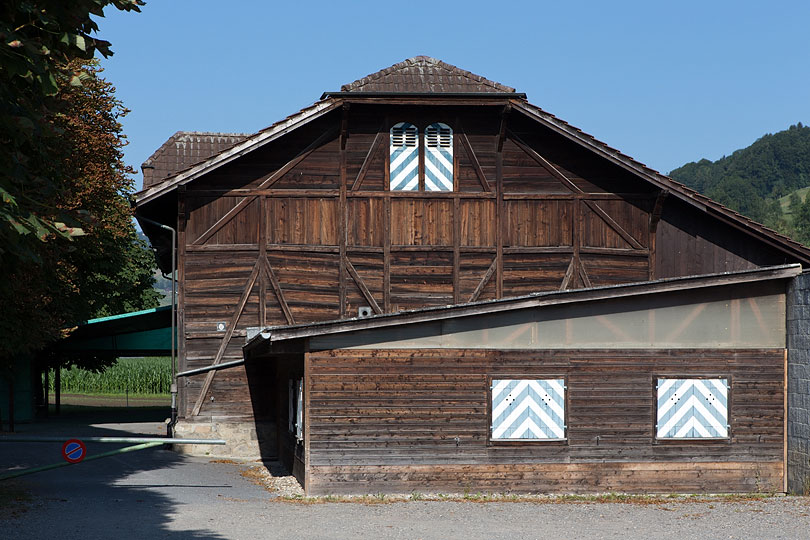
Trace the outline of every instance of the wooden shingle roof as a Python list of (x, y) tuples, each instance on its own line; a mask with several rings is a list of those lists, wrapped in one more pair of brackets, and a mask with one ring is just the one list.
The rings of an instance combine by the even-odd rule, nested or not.
[(247, 138), (250, 134), (234, 133), (194, 132), (178, 131), (173, 135), (142, 164), (143, 180), (144, 188), (154, 185), (182, 170), (187, 168), (227, 149)]
[(416, 56), (340, 87), (342, 92), (405, 93), (515, 93), (515, 89), (490, 80), (434, 58), (423, 56)]

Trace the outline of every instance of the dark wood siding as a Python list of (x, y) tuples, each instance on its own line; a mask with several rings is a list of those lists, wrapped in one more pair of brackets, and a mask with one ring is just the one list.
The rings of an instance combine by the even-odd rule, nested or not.
[(755, 241), (748, 235), (730, 226), (719, 222), (680, 201), (669, 201), (664, 207), (664, 211), (656, 233), (656, 277), (660, 278), (735, 271), (794, 262), (794, 260), (782, 252), (763, 243)]
[[(545, 351), (400, 350), (394, 351), (339, 350), (307, 353), (308, 426), (310, 457), (307, 482), (310, 493), (443, 491), (590, 492), (742, 492), (783, 490), (784, 444), (784, 349), (769, 350)], [(488, 442), (488, 378), (567, 378), (567, 442), (495, 443)], [(730, 439), (715, 441), (655, 441), (655, 378), (721, 376), (731, 378)]]
[[(695, 211), (668, 197), (660, 223), (652, 217), (658, 194), (651, 185), (519, 114), (503, 114), (503, 106), (395, 106), (354, 104), (318, 119), (197, 179), (180, 191), (180, 279), (182, 371), (241, 357), (246, 328), (355, 317), (362, 306), (379, 313), (557, 290), (641, 281), (651, 278), (734, 270), (786, 261), (774, 251), (727, 227), (721, 230), (711, 218), (695, 218)], [(454, 129), (455, 192), (387, 192), (389, 127), (402, 119), (422, 128), (433, 122), (444, 122)], [(213, 373), (194, 377), (181, 390), (181, 415), (251, 416), (247, 403), (236, 395), (244, 381)], [(225, 322), (227, 331), (216, 331), (218, 322)]]

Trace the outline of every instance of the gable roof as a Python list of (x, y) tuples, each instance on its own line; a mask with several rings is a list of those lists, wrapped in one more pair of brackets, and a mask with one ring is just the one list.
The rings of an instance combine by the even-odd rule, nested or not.
[(159, 182), (150, 186), (135, 194), (136, 205), (146, 204), (174, 190), (177, 186), (185, 184), (334, 110), (351, 98), (360, 98), (383, 94), (459, 94), (491, 96), (504, 99), (504, 103), (542, 125), (575, 142), (696, 208), (732, 226), (756, 237), (775, 248), (810, 263), (810, 249), (799, 243), (722, 205), (622, 153), (601, 141), (527, 101), (525, 94), (517, 93), (514, 89), (489, 80), (433, 58), (418, 55), (341, 87), (342, 92), (325, 93), (321, 100), (281, 120), (201, 162), (179, 171)]
[(342, 92), (407, 93), (515, 93), (515, 89), (490, 80), (434, 58), (426, 56), (416, 56), (352, 82), (341, 87)]
[(141, 165), (144, 188), (155, 184), (194, 164), (201, 162), (229, 148), (247, 138), (251, 134), (241, 133), (197, 132), (192, 131), (179, 131), (174, 134)]

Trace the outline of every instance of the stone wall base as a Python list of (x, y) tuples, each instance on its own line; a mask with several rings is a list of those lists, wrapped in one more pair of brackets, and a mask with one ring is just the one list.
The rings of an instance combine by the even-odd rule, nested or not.
[(227, 441), (227, 445), (207, 445), (203, 444), (187, 445), (174, 445), (175, 451), (183, 454), (199, 456), (246, 459), (263, 459), (268, 460), (277, 459), (276, 426), (274, 422), (262, 422), (223, 420), (214, 418), (207, 420), (190, 422), (180, 419), (174, 426), (174, 438), (203, 439), (222, 439)]
[(787, 476), (788, 492), (793, 494), (810, 495), (810, 273), (806, 272), (793, 279), (788, 289), (787, 298), (788, 370), (788, 408), (787, 412), (788, 426), (787, 440), (788, 450)]

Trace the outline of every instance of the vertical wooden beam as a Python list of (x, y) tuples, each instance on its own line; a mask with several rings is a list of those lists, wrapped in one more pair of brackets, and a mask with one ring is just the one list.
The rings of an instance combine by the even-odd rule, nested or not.
[(506, 107), (502, 113), (496, 157), (496, 214), (495, 218), (496, 232), (496, 298), (503, 298), (503, 287), (504, 268), (503, 251), (504, 236), (503, 231), (505, 226), (504, 222), (503, 193), (503, 144), (506, 134), (507, 116), (510, 108)]
[[(384, 313), (390, 313), (392, 310), (390, 295), (390, 270), (391, 248), (391, 206), (390, 183), (390, 144), (385, 144), (384, 158), (384, 176), (385, 174), (384, 187), (385, 193), (383, 215), (383, 307)], [(386, 133), (389, 129), (390, 119), (386, 115), (384, 126)]]
[(425, 191), (425, 146), (424, 133), (419, 133), (417, 137), (418, 159), (418, 189), (421, 193)]
[(347, 211), (347, 160), (346, 143), (348, 136), (348, 126), (349, 104), (344, 104), (342, 112), (342, 116), (340, 138), (340, 192), (338, 218), (339, 254), (339, 317), (342, 319), (346, 317), (347, 298), (346, 283), (346, 271), (344, 262), (346, 258), (347, 224), (348, 220)]
[[(258, 225), (259, 261), (261, 265), (269, 265), (266, 255), (267, 239), (267, 196), (259, 196), (259, 223)], [(267, 281), (264, 272), (260, 272), (259, 278), (259, 325), (262, 329), (267, 326), (266, 308), (267, 296)]]
[(574, 207), (574, 211), (572, 215), (572, 225), (573, 257), (575, 274), (580, 274), (579, 269), (581, 268), (580, 251), (582, 240), (582, 231), (583, 225), (582, 206), (581, 195), (577, 194), (573, 201)]
[(461, 218), (460, 213), (460, 203), (458, 193), (456, 193), (453, 199), (453, 214), (454, 226), (453, 235), (453, 278), (454, 304), (459, 304), (461, 294), (460, 287), (460, 243), (461, 227), (460, 222)]
[[(459, 195), (460, 187), (458, 158), (454, 158), (453, 163), (453, 257), (453, 303), (458, 304), (461, 298), (460, 283), (460, 257), (461, 225), (460, 204)], [(453, 145), (454, 156), (458, 156), (459, 145), (458, 141), (460, 136), (458, 133), (454, 136)], [(455, 125), (458, 131), (460, 131), (461, 125), (460, 117), (455, 117)]]

